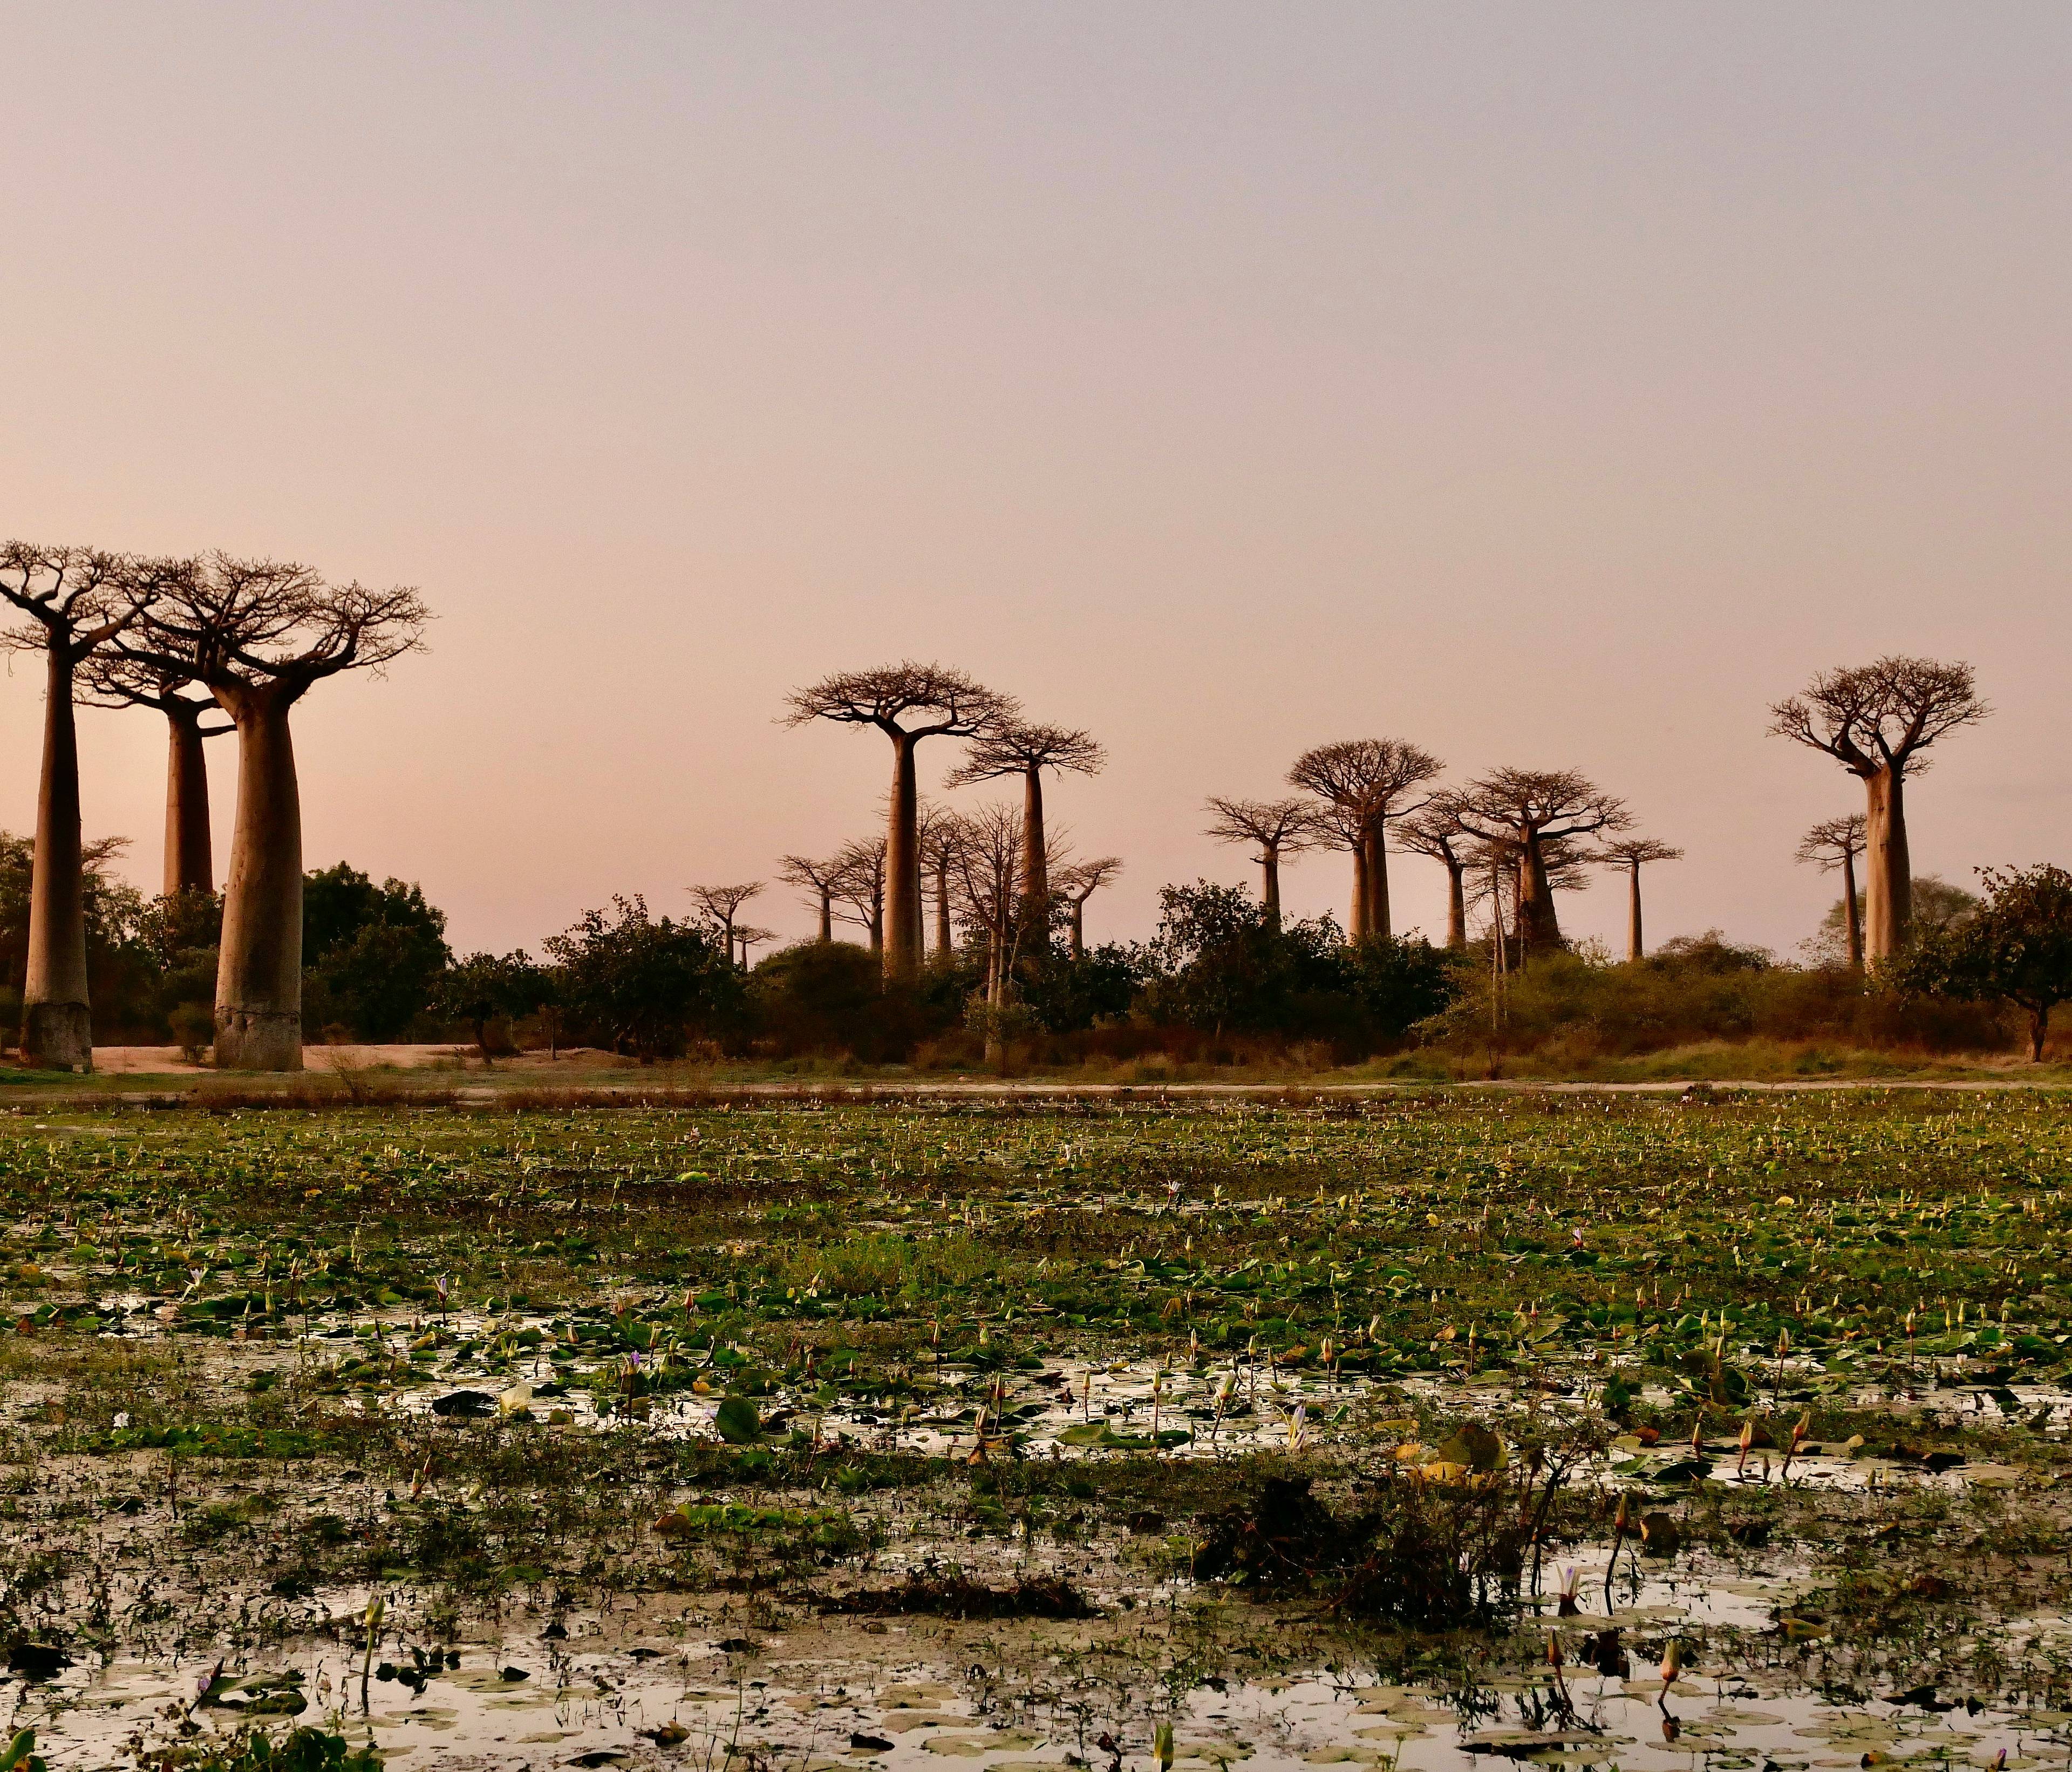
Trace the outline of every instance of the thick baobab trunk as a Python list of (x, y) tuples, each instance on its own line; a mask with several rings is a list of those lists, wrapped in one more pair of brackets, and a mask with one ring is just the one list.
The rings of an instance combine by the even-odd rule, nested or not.
[(819, 944), (824, 946), (832, 942), (832, 894), (824, 887), (820, 892), (819, 927), (817, 938)]
[(2030, 1055), (2033, 1063), (2041, 1063), (2044, 1057), (2050, 1010), (2048, 1005), (2030, 1009)]
[(1902, 775), (1889, 768), (1867, 779), (1866, 890), (1866, 956), (1872, 964), (1894, 957), (1906, 943), (1911, 919), (1910, 862), (1905, 822)]
[[(1281, 904), (1279, 874), (1279, 849), (1276, 845), (1262, 845), (1260, 856), (1262, 901), (1269, 927), (1277, 931), (1281, 926)], [(1075, 924), (1078, 909), (1075, 906)]]
[(21, 1051), (23, 1063), (32, 1067), (90, 1072), (92, 1061), (85, 944), (83, 862), (73, 690), (73, 659), (62, 637), (54, 635), (47, 652), (47, 704), (35, 853), (33, 861)]
[(1853, 853), (1845, 852), (1842, 860), (1844, 921), (1849, 966), (1852, 970), (1861, 971), (1864, 959), (1862, 909), (1859, 900)]
[(208, 894), (214, 890), (210, 808), (204, 738), (201, 729), (202, 709), (168, 713), (169, 738), (167, 788), (162, 891), (168, 897), (186, 890)]
[(293, 1071), (302, 1070), (302, 857), (298, 790), (286, 698), (274, 695), (247, 694), (232, 709), (239, 738), (239, 781), (233, 844), (228, 880), (216, 993), (215, 1063), (224, 1070)]
[(1044, 950), (1048, 950), (1050, 888), (1048, 885), (1046, 841), (1040, 767), (1030, 766), (1025, 772), (1022, 867), (1021, 885), (1027, 935)]
[(1075, 899), (1071, 906), (1070, 948), (1071, 958), (1075, 960), (1083, 960), (1084, 956), (1083, 917), (1084, 899)]
[(1521, 957), (1557, 949), (1562, 946), (1562, 938), (1540, 838), (1536, 832), (1529, 834), (1523, 843), (1518, 885), (1518, 927)]
[(1363, 845), (1354, 846), (1351, 850), (1354, 868), (1354, 878), (1347, 934), (1349, 942), (1357, 943), (1363, 939), (1369, 932), (1368, 918), (1371, 902), (1367, 878), (1367, 860)]
[(1639, 863), (1629, 863), (1630, 886), (1628, 959), (1629, 963), (1638, 963), (1643, 956), (1643, 930)]
[(1465, 869), (1462, 864), (1447, 857), (1445, 861), (1449, 878), (1446, 938), (1446, 946), (1450, 950), (1465, 950), (1466, 944), (1464, 878)]
[(952, 952), (953, 946), (951, 917), (948, 863), (946, 858), (938, 865), (935, 871), (935, 952), (945, 957)]
[[(894, 731), (894, 765), (890, 801), (885, 881), (874, 931), (873, 948), (882, 952), (884, 973), (888, 978), (911, 978), (919, 968), (921, 943), (918, 820), (919, 808), (915, 767), (915, 740), (911, 734)], [(885, 899), (890, 898), (890, 927), (885, 927)]]
[(1367, 935), (1387, 939), (1392, 935), (1392, 921), (1383, 824), (1378, 820), (1365, 833), (1363, 845), (1367, 896)]

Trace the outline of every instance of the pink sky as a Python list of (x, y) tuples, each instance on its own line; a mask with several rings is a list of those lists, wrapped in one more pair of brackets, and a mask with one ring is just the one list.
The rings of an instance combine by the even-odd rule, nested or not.
[[(909, 655), (950, 661), (1108, 743), (1112, 767), (1051, 802), (1083, 853), (1120, 853), (1128, 871), (1089, 914), (1093, 935), (1148, 934), (1160, 882), (1248, 871), (1198, 834), (1205, 795), (1267, 796), (1297, 750), (1340, 737), (1403, 736), (1467, 773), (1501, 763), (1587, 769), (1690, 857), (1650, 877), (1651, 937), (1711, 927), (1790, 950), (1815, 922), (1831, 885), (1790, 859), (1804, 824), (1858, 804), (1838, 767), (1763, 736), (1766, 705), (1819, 667), (1901, 650), (1971, 660), (1998, 713), (1952, 742), (1911, 800), (1917, 864), (1960, 881), (1979, 863), (2072, 858), (2066, 679), (2072, 511), (2072, 13), (2062, 6), (110, 6), (10, 9), (3, 39), (14, 108), (0, 183), (7, 423), (0, 432), (0, 531), (39, 541), (295, 556), (342, 578), (418, 585), (440, 613), (429, 656), (317, 691), (298, 718), (309, 857), (422, 880), (462, 948), (528, 945), (618, 890), (679, 912), (686, 884), (769, 876), (783, 850), (825, 850), (870, 825), (888, 759), (874, 736), (775, 724), (787, 688), (826, 671)], [(137, 878), (157, 880), (164, 738), (152, 715), (83, 717), (88, 831), (132, 834)], [(0, 695), (1, 824), (32, 824), (40, 681), (18, 661)], [(1400, 921), (1438, 926), (1439, 872), (1412, 857), (1393, 866)], [(1290, 873), (1294, 909), (1343, 908), (1346, 864), (1317, 856)], [(1614, 882), (1564, 903), (1574, 931), (1618, 939), (1623, 900)], [(226, 855), (233, 759), (215, 746), (220, 855)], [(778, 888), (762, 920), (804, 934), (809, 917)]]

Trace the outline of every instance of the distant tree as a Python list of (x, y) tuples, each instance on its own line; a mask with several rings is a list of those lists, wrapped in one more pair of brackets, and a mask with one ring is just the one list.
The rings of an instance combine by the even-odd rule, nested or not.
[(933, 952), (938, 960), (946, 964), (954, 956), (955, 945), (952, 913), (951, 879), (957, 830), (956, 815), (948, 808), (924, 801), (919, 808), (917, 836), (919, 872), (932, 888), (934, 921)]
[(1448, 907), (1445, 944), (1449, 950), (1459, 951), (1467, 947), (1465, 880), (1470, 866), (1471, 839), (1462, 828), (1445, 796), (1438, 796), (1414, 816), (1398, 822), (1396, 832), (1400, 848), (1441, 862), (1448, 876)]
[(290, 726), (290, 712), (317, 682), (350, 670), (380, 669), (421, 645), (429, 613), (416, 590), (331, 585), (306, 566), (216, 555), (164, 574), (146, 616), (117, 640), (118, 651), (134, 664), (207, 688), (235, 724), (239, 735), (239, 787), (216, 1001), (215, 1062), (221, 1068), (294, 1071), (302, 1068), (302, 849), (299, 791)]
[(75, 705), (75, 680), (80, 667), (139, 619), (157, 590), (151, 571), (116, 556), (84, 548), (50, 548), (13, 541), (0, 543), (0, 598), (28, 619), (0, 636), (6, 650), (41, 652), (45, 660), (45, 710), (20, 1040), (24, 1063), (79, 1073), (92, 1070), (92, 1053)]
[[(1915, 936), (1942, 931), (1978, 906), (1978, 896), (1935, 875), (1915, 875), (1909, 885), (1912, 913), (1910, 927)], [(1803, 946), (1818, 964), (1835, 964), (1846, 954), (1849, 907), (1846, 899), (1837, 898), (1822, 918), (1815, 936)], [(1860, 930), (1864, 920), (1864, 895), (1860, 888), (1855, 905), (1856, 921)]]
[(880, 943), (888, 977), (910, 978), (918, 971), (921, 954), (918, 786), (914, 753), (921, 739), (931, 737), (973, 738), (1005, 730), (1019, 712), (1014, 700), (986, 689), (961, 672), (909, 660), (896, 665), (828, 676), (791, 696), (787, 723), (796, 726), (817, 719), (874, 726), (890, 739), (894, 754), (886, 847), (886, 894), (892, 915)]
[(1848, 964), (1852, 969), (1861, 970), (1864, 958), (1862, 921), (1855, 863), (1864, 850), (1867, 826), (1865, 816), (1858, 812), (1827, 819), (1811, 827), (1800, 841), (1796, 853), (1797, 861), (1819, 865), (1823, 873), (1840, 870), (1843, 877), (1842, 911), (1846, 929)]
[(652, 918), (643, 898), (614, 898), (615, 915), (592, 909), (561, 935), (549, 938), (544, 947), (560, 969), (561, 998), (568, 1012), (598, 1043), (649, 1062), (681, 1054), (692, 1029), (717, 1026), (738, 1009), (741, 978), (709, 934), (690, 923)]
[(1486, 774), (1445, 802), (1463, 830), (1488, 842), (1512, 846), (1518, 854), (1517, 934), (1521, 953), (1527, 957), (1563, 946), (1549, 866), (1564, 841), (1624, 832), (1632, 821), (1622, 803), (1576, 771), (1502, 769)]
[(1007, 1001), (1021, 943), (1030, 932), (1020, 912), (1026, 902), (1020, 888), (1027, 877), (1022, 857), (1023, 820), (1012, 808), (996, 803), (958, 816), (950, 837), (952, 904), (957, 919), (985, 948), (986, 960), (985, 1001), (996, 1008)]
[(838, 857), (819, 860), (796, 854), (787, 854), (781, 858), (777, 877), (785, 883), (812, 893), (818, 905), (818, 941), (824, 944), (832, 941), (833, 902), (841, 884), (843, 864)]
[(2031, 1060), (2041, 1062), (2054, 1007), (2072, 997), (2072, 873), (2045, 864), (2025, 870), (1981, 870), (1985, 898), (1975, 911), (1941, 929), (1926, 930), (1894, 967), (1895, 982), (1907, 993), (2012, 1004), (2027, 1013)]
[(1050, 844), (1046, 831), (1042, 783), (1044, 770), (1092, 775), (1106, 761), (1103, 747), (1083, 730), (1016, 722), (974, 738), (964, 763), (947, 779), (946, 786), (957, 787), (1008, 777), (1020, 778), (1025, 790), (1021, 841), (1022, 922), (1034, 939), (1047, 941), (1051, 897), (1047, 869)]
[(302, 898), (304, 924), (300, 947), (309, 957), (304, 991), (319, 1026), (340, 1023), (360, 1040), (384, 1043), (399, 1039), (432, 1001), (435, 983), (452, 962), (445, 938), (446, 914), (427, 900), (420, 885), (390, 878), (377, 886), (368, 876), (343, 861), (305, 876)]
[(1866, 956), (1873, 966), (1890, 960), (1905, 947), (1912, 914), (1910, 865), (1904, 805), (1905, 783), (1926, 769), (1926, 751), (1951, 732), (1984, 719), (1992, 709), (1976, 693), (1973, 670), (1968, 664), (1889, 656), (1864, 667), (1836, 669), (1817, 675), (1805, 691), (1773, 706), (1770, 732), (1834, 757), (1864, 783), (1866, 792)]
[(694, 886), (688, 889), (696, 903), (721, 932), (724, 950), (731, 960), (735, 950), (735, 920), (744, 905), (763, 891), (764, 882), (758, 881), (730, 886)]
[(1277, 923), (1281, 916), (1280, 865), (1283, 860), (1316, 845), (1321, 838), (1316, 809), (1309, 801), (1294, 798), (1271, 801), (1242, 800), (1212, 797), (1206, 804), (1213, 818), (1203, 833), (1219, 841), (1248, 844), (1254, 848), (1261, 872), (1261, 902), (1268, 918)]
[[(112, 837), (87, 841), (81, 845), (82, 915), (90, 999), (117, 1009), (158, 966), (158, 956), (150, 939), (152, 907), (113, 870), (130, 843), (126, 837)], [(0, 977), (18, 1004), (27, 975), (34, 898), (34, 843), (31, 838), (0, 831)]]
[(1643, 958), (1644, 950), (1640, 870), (1646, 864), (1681, 859), (1684, 852), (1651, 838), (1628, 838), (1603, 845), (1595, 857), (1603, 865), (1625, 871), (1629, 879), (1629, 932), (1627, 961), (1636, 962)]
[(1190, 886), (1168, 886), (1160, 891), (1161, 919), (1149, 956), (1153, 972), (1146, 990), (1146, 1006), (1157, 1020), (1214, 1033), (1287, 1032), (1299, 1026), (1301, 999), (1342, 981), (1336, 965), (1340, 934), (1330, 919), (1275, 926), (1246, 890), (1199, 882)]
[(853, 840), (837, 853), (833, 898), (841, 907), (833, 912), (836, 918), (866, 930), (871, 952), (882, 954), (886, 937), (886, 915), (887, 886), (887, 842), (884, 837)]
[(1056, 882), (1059, 895), (1069, 910), (1070, 956), (1075, 960), (1085, 957), (1084, 907), (1093, 893), (1114, 881), (1123, 870), (1120, 857), (1109, 856), (1077, 862), (1059, 872)]
[(1305, 752), (1289, 771), (1289, 782), (1316, 796), (1321, 803), (1314, 827), (1322, 837), (1351, 853), (1355, 865), (1355, 887), (1347, 933), (1352, 941), (1392, 934), (1386, 851), (1387, 825), (1391, 820), (1411, 816), (1426, 804), (1424, 800), (1406, 802), (1404, 796), (1438, 776), (1444, 766), (1435, 756), (1401, 740), (1341, 741)]
[(488, 1025), (500, 1019), (516, 1020), (538, 1008), (541, 997), (539, 968), (524, 951), (502, 956), (479, 952), (454, 962), (435, 981), (432, 1005), (439, 1012), (471, 1027), (485, 1069), (493, 1067)]
[(210, 723), (220, 709), (209, 696), (183, 694), (191, 680), (105, 648), (86, 660), (79, 674), (82, 699), (89, 705), (108, 707), (139, 706), (157, 709), (168, 720), (168, 754), (162, 894), (188, 892), (213, 895), (212, 836), (205, 741), (236, 730), (228, 720)]
[(750, 949), (776, 939), (776, 931), (765, 927), (740, 924), (733, 931), (733, 940), (738, 944), (739, 966), (744, 972), (749, 968)]

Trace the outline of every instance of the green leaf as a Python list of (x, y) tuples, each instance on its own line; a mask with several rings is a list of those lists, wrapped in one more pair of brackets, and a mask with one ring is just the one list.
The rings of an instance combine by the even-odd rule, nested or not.
[(745, 1396), (730, 1396), (722, 1401), (714, 1417), (715, 1426), (723, 1439), (733, 1445), (752, 1444), (762, 1438), (762, 1421), (753, 1401)]
[(1066, 1429), (1057, 1436), (1058, 1444), (1075, 1447), (1093, 1447), (1108, 1444), (1112, 1437), (1105, 1421), (1080, 1423)]

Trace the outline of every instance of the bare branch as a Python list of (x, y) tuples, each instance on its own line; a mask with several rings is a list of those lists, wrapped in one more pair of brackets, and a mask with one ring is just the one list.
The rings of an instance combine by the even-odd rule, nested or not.
[(945, 785), (953, 788), (1007, 776), (1018, 776), (1043, 769), (1089, 775), (1096, 774), (1106, 762), (1104, 749), (1083, 730), (1017, 722), (976, 738), (964, 763), (947, 778)]
[[(1012, 722), (1019, 709), (1014, 699), (988, 689), (964, 673), (935, 664), (906, 660), (898, 664), (855, 672), (836, 673), (791, 694), (783, 723), (795, 727), (820, 717), (841, 723), (874, 726), (889, 734), (911, 738), (934, 735), (973, 738), (1002, 730)], [(912, 727), (900, 723), (910, 713), (930, 717)]]

